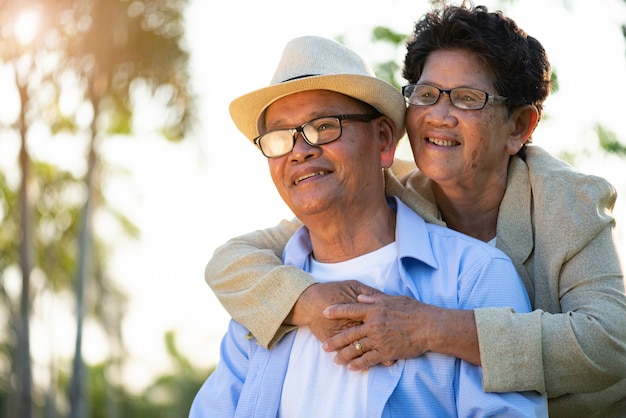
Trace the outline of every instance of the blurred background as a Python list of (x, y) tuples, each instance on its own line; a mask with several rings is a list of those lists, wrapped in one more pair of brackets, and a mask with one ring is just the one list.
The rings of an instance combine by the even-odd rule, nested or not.
[[(265, 158), (236, 130), (228, 114), (228, 105), (233, 98), (268, 84), (286, 41), (300, 35), (319, 35), (335, 38), (362, 54), (383, 78), (401, 86), (400, 70), (404, 53), (403, 38), (433, 2), (425, 0), (319, 0), (313, 3), (290, 0), (228, 0), (0, 0), (0, 326), (0, 417), (185, 417), (193, 397), (218, 360), (219, 343), (229, 318), (204, 282), (203, 271), (215, 248), (236, 235), (274, 225), (291, 214), (277, 194), (268, 175)], [(583, 171), (608, 178), (618, 190), (616, 239), (625, 254), (626, 128), (624, 124), (626, 89), (626, 0), (490, 0), (475, 3), (502, 10), (544, 44), (555, 71), (558, 88), (545, 104), (545, 117), (534, 134), (534, 141)], [(405, 140), (398, 157), (412, 158)]]

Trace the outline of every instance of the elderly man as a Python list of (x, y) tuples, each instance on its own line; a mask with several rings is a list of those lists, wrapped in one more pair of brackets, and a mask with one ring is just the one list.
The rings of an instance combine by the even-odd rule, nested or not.
[[(405, 101), (398, 90), (377, 78), (357, 54), (332, 40), (316, 37), (302, 37), (288, 43), (270, 85), (236, 99), (229, 108), (235, 124), (267, 157), (271, 177), (280, 195), (303, 225), (288, 243), (284, 253), (284, 263), (306, 270), (321, 283), (357, 278), (377, 290), (441, 306), (468, 309), (484, 306), (510, 307), (519, 312), (528, 312), (531, 304), (509, 258), (494, 247), (444, 227), (428, 224), (398, 199), (385, 197), (383, 171), (392, 165), (397, 142), (404, 132)], [(354, 372), (333, 363), (334, 354), (322, 351), (321, 344), (306, 326), (291, 332), (269, 350), (262, 347), (241, 324), (232, 320), (221, 347), (221, 361), (201, 388), (191, 408), (190, 417), (365, 417), (396, 416), (547, 416), (546, 398), (535, 392), (485, 393), (482, 389), (480, 367), (444, 354), (430, 353), (415, 359), (401, 360), (387, 367), (375, 366), (366, 371)], [(358, 353), (365, 350), (358, 341), (352, 347)]]

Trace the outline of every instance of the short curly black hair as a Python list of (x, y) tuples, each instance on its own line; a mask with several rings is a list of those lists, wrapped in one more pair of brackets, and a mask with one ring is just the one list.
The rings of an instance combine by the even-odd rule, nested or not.
[(416, 83), (420, 78), (426, 59), (431, 52), (442, 49), (461, 49), (471, 51), (479, 56), (493, 76), (494, 84), (498, 94), (509, 98), (506, 104), (509, 113), (517, 107), (530, 104), (535, 105), (541, 119), (543, 103), (549, 94), (551, 87), (551, 68), (546, 52), (540, 42), (527, 34), (511, 19), (499, 12), (489, 12), (486, 6), (466, 6), (464, 2), (461, 6), (443, 6), (424, 15), (415, 25), (413, 33), (407, 42), (407, 51), (402, 75), (411, 83)]

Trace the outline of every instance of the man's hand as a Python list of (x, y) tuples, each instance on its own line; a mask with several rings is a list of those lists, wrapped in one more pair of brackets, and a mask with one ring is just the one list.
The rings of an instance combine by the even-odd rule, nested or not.
[(369, 295), (380, 294), (380, 292), (355, 280), (324, 283), (312, 285), (303, 292), (290, 314), (285, 320), (286, 324), (302, 326), (308, 325), (313, 334), (322, 342), (348, 328), (358, 325), (362, 322), (348, 318), (329, 318), (323, 315), (323, 310), (332, 305), (357, 303), (358, 295)]

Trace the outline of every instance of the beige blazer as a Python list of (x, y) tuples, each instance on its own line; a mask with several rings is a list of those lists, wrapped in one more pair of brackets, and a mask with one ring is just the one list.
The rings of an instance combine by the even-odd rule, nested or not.
[[(516, 157), (511, 158), (506, 192), (500, 207), (497, 228), (497, 246), (510, 256), (525, 284), (535, 311), (529, 314), (516, 314), (505, 308), (484, 308), (475, 310), (483, 372), (483, 385), (486, 391), (512, 391), (533, 390), (549, 393), (550, 416), (609, 416), (608, 408), (613, 408), (617, 416), (626, 416), (626, 299), (622, 273), (612, 235), (614, 223), (611, 213), (616, 197), (615, 189), (603, 179), (575, 172), (571, 167), (536, 146), (527, 146), (526, 161)], [(250, 330), (262, 345), (269, 347), (289, 330), (282, 322), (299, 296), (314, 281), (306, 273), (292, 267), (279, 265), (279, 258), (286, 242), (298, 226), (298, 222), (283, 221), (277, 227), (233, 239), (216, 251), (205, 272), (206, 280), (229, 313)], [(387, 194), (398, 196), (429, 222), (441, 224), (428, 179), (415, 169), (413, 163), (398, 161), (386, 175)]]

